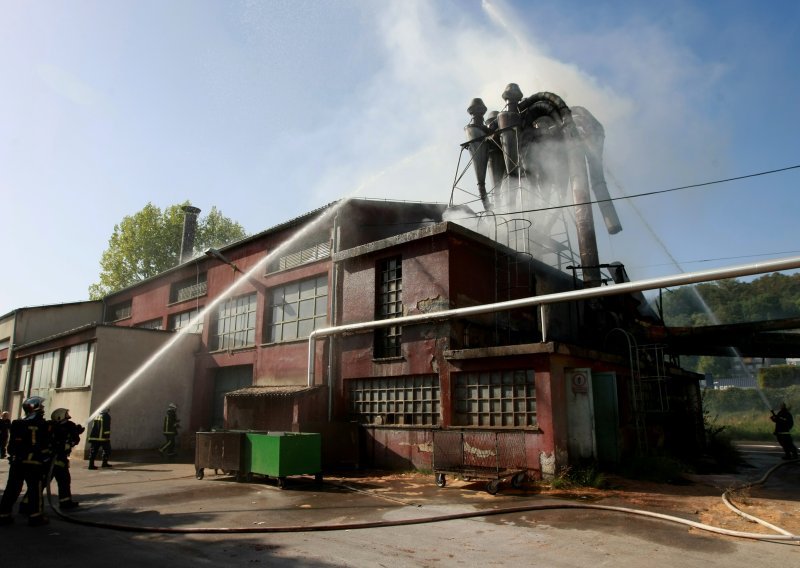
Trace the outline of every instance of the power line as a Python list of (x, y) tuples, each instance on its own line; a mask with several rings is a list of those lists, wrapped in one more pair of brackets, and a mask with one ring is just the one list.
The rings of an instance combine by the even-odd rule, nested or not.
[[(666, 189), (598, 200), (594, 200), (575, 204), (565, 204), (533, 209), (509, 212), (503, 214), (530, 213), (575, 207), (582, 205), (589, 205), (655, 195), (683, 190), (703, 187), (767, 175), (778, 173), (800, 168), (800, 164), (782, 168), (734, 177), (705, 182), (682, 186)], [(472, 216), (465, 218), (473, 218), (476, 216)]]
[[(779, 173), (800, 168), (800, 164), (796, 165), (739, 176), (681, 186), (666, 189), (608, 198), (609, 199), (593, 200), (579, 203), (556, 205), (546, 207), (522, 210), (503, 212), (504, 216), (525, 213), (534, 213), (575, 207), (585, 205), (590, 205), (662, 194), (689, 189), (694, 189), (719, 184)], [(476, 214), (458, 218), (452, 218), (451, 221), (459, 221), (478, 218), (481, 214)], [(419, 225), (429, 223), (425, 222), (413, 221), (415, 222), (406, 222), (388, 223), (396, 225)], [(387, 225), (387, 223), (381, 223), (381, 225)], [(474, 202), (480, 201), (476, 198)]]
[[(704, 263), (721, 261), (736, 260), (750, 258), (767, 257), (798, 254), (800, 251), (796, 250), (789, 251), (783, 251), (768, 253), (763, 253), (747, 255), (732, 256), (684, 261), (677, 261), (680, 265), (689, 264)], [(651, 268), (663, 266), (674, 266), (674, 261), (669, 263), (664, 263), (636, 266), (630, 268)]]

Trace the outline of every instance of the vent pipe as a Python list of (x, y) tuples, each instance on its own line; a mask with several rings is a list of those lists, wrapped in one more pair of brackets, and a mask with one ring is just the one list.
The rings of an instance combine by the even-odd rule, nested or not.
[(179, 263), (185, 262), (193, 257), (195, 236), (197, 227), (197, 217), (202, 209), (189, 205), (181, 207), (185, 214), (184, 220)]

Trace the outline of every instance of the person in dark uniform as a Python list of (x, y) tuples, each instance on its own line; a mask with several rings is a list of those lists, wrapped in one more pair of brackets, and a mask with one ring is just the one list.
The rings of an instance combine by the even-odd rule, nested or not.
[(6, 448), (8, 443), (11, 420), (10, 420), (8, 411), (3, 411), (0, 415), (0, 458), (6, 458), (7, 456)]
[(777, 414), (773, 412), (770, 418), (775, 424), (774, 435), (784, 451), (783, 460), (798, 459), (798, 448), (794, 445), (790, 431), (793, 426), (793, 417), (785, 403), (782, 403)]
[(105, 468), (112, 467), (108, 461), (110, 457), (111, 449), (110, 439), (111, 437), (111, 423), (110, 408), (105, 408), (94, 418), (88, 439), (90, 446), (88, 469), (93, 470), (97, 469), (95, 462), (98, 453), (101, 453), (102, 461), (101, 466)]
[(176, 454), (175, 450), (176, 444), (176, 439), (178, 432), (180, 421), (177, 417), (177, 405), (171, 402), (168, 406), (163, 422), (163, 434), (165, 438), (165, 444), (159, 448), (159, 452), (166, 457), (174, 457)]
[(48, 519), (43, 513), (43, 502), (42, 495), (48, 470), (52, 458), (51, 447), (50, 425), (44, 418), (44, 401), (42, 397), (35, 396), (25, 400), (22, 405), (25, 417), (11, 422), (8, 450), (10, 457), (10, 466), (6, 488), (0, 501), (0, 525), (13, 523), (12, 509), (23, 488), (23, 484), (27, 486), (28, 502), (28, 525), (39, 526), (49, 523)]
[(85, 431), (84, 427), (71, 421), (68, 409), (60, 408), (53, 411), (51, 415), (51, 422), (53, 446), (53, 460), (52, 477), (56, 479), (59, 499), (59, 508), (63, 510), (72, 509), (78, 506), (78, 502), (72, 500), (71, 487), (71, 476), (69, 468), (70, 464), (69, 457), (73, 448), (80, 442), (80, 435)]

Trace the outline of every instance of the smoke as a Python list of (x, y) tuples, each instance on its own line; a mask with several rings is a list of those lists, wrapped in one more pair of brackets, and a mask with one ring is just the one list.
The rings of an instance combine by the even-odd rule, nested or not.
[[(465, 9), (460, 2), (409, 1), (387, 3), (373, 14), (382, 65), (369, 81), (354, 93), (356, 113), (336, 120), (317, 134), (319, 139), (334, 139), (342, 146), (321, 158), (324, 174), (314, 190), (319, 201), (330, 201), (344, 194), (380, 198), (448, 202), (456, 173), (460, 142), (464, 141), (463, 128), (470, 118), (466, 111), (472, 97), (481, 97), (490, 110), (503, 110), (502, 91), (508, 82), (518, 83), (526, 96), (545, 90), (560, 95), (570, 107), (583, 106), (596, 116), (606, 129), (605, 165), (632, 193), (658, 187), (658, 179), (677, 183), (709, 176), (709, 147), (724, 153), (724, 135), (696, 110), (693, 100), (714, 84), (722, 69), (703, 66), (661, 30), (638, 21), (620, 21), (592, 31), (567, 28), (563, 17), (555, 38), (547, 20), (532, 28), (529, 19), (502, 2), (484, 0), (479, 11)], [(601, 237), (598, 244), (615, 256), (644, 258), (652, 254), (651, 243), (636, 242), (635, 231), (642, 226), (637, 215), (622, 204), (618, 208), (624, 230), (617, 239)], [(570, 43), (570, 53), (586, 52), (587, 63), (563, 60), (558, 54), (561, 46), (556, 42)], [(664, 213), (645, 209), (644, 215)], [(612, 197), (619, 196), (611, 184)]]

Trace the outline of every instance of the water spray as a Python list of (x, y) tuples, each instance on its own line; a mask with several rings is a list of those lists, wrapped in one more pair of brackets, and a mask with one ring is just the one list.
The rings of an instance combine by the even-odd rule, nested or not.
[(166, 353), (188, 333), (204, 320), (205, 316), (213, 310), (259, 271), (263, 269), (272, 259), (282, 254), (295, 242), (335, 215), (348, 200), (343, 199), (329, 205), (316, 219), (306, 225), (263, 257), (252, 267), (246, 271), (242, 271), (238, 266), (228, 260), (217, 249), (209, 249), (206, 254), (234, 267), (234, 276), (237, 272), (242, 275), (201, 310), (191, 318), (187, 325), (174, 332), (174, 336), (152, 355), (136, 370), (123, 381), (109, 397), (105, 399), (87, 419), (86, 425), (89, 426), (96, 416), (105, 408), (111, 407), (115, 401)]

